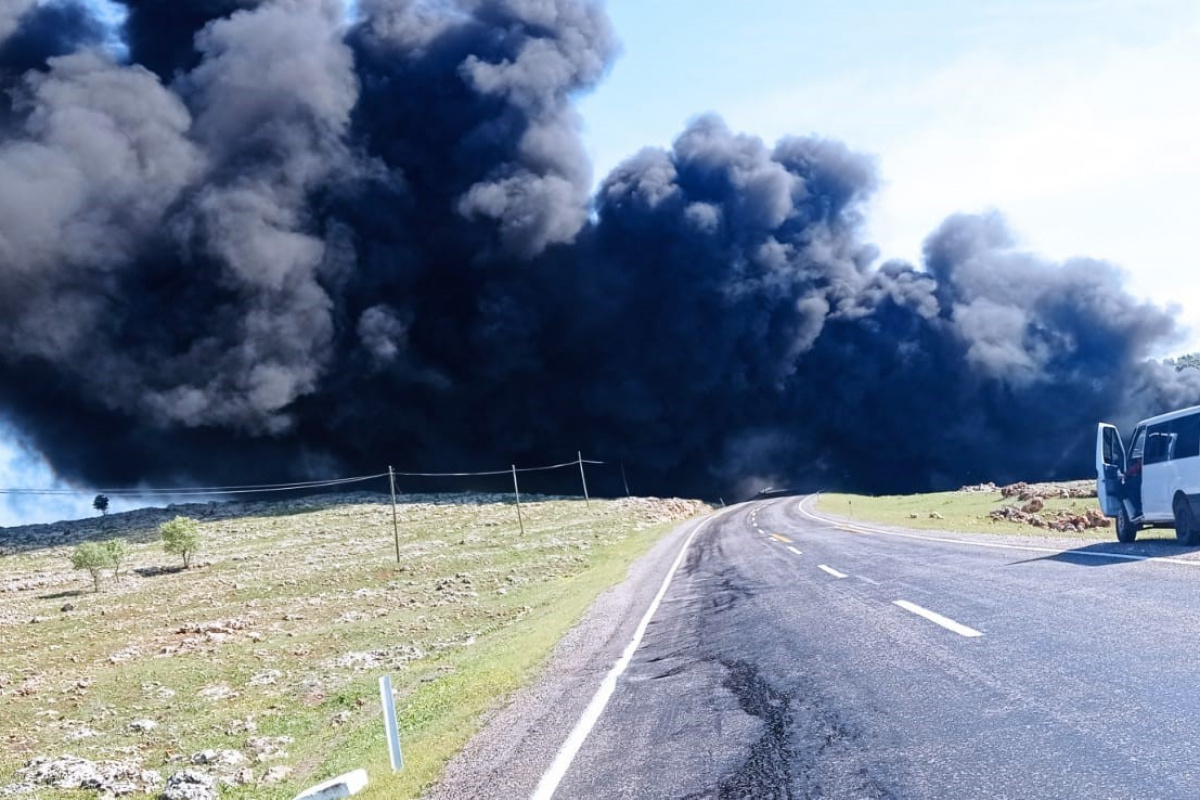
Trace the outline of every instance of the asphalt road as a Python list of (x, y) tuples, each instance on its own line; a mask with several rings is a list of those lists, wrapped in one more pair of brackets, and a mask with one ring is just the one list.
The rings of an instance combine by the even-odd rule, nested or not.
[[(1031, 551), (850, 531), (805, 515), (796, 497), (743, 505), (712, 521), (698, 533), (612, 695), (553, 794), (559, 800), (599, 798), (1022, 798), (1200, 798), (1200, 566), (1094, 557), (1094, 546), (1078, 554)], [(580, 703), (555, 717), (577, 720)]]

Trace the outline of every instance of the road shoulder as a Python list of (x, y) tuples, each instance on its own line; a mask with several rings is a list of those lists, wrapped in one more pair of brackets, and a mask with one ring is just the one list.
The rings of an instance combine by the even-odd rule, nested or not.
[(1056, 536), (1047, 534), (983, 533), (906, 527), (837, 515), (820, 509), (811, 499), (813, 495), (788, 501), (788, 513), (806, 520), (855, 533), (871, 535), (890, 535), (916, 540), (927, 540), (959, 543), (974, 546), (1052, 553), (1083, 558), (1110, 558), (1120, 560), (1142, 560), (1200, 566), (1200, 548), (1182, 546), (1170, 538), (1146, 539), (1127, 544), (1108, 539)]
[(602, 594), (554, 649), (540, 678), (517, 693), (507, 704), (490, 715), (478, 733), (447, 766), (439, 783), (425, 795), (426, 800), (507, 800), (529, 796), (593, 696), (600, 683), (629, 642), (689, 534), (708, 517), (695, 518), (673, 529), (632, 565), (625, 580)]

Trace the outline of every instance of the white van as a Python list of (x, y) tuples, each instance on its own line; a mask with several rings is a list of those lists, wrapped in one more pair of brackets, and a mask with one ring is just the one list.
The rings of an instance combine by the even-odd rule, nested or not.
[(1188, 545), (1200, 544), (1200, 405), (1142, 420), (1135, 428), (1127, 451), (1116, 427), (1102, 422), (1098, 427), (1096, 448), (1097, 490), (1100, 505), (1105, 515), (1117, 519), (1117, 536), (1120, 542), (1132, 542), (1141, 527), (1174, 527), (1178, 541)]

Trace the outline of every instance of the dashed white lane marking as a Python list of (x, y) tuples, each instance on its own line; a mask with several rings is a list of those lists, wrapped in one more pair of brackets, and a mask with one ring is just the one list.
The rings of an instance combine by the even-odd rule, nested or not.
[(1045, 553), (1060, 555), (1131, 561), (1147, 561), (1159, 563), (1169, 563), (1193, 567), (1200, 567), (1200, 561), (1173, 557), (1144, 556), (1116, 553), (1096, 552), (1024, 545), (971, 541), (945, 537), (926, 536), (881, 529), (819, 515), (810, 511), (803, 504), (816, 495), (801, 501), (797, 506), (800, 513), (808, 519), (837, 529), (860, 534), (889, 536), (942, 543), (949, 543), (975, 547)]
[(789, 545), (787, 549), (796, 555), (802, 555), (801, 551), (794, 547)]
[(983, 636), (981, 632), (939, 614), (907, 601), (897, 599), (894, 604), (912, 613), (922, 617), (938, 625), (962, 636), (971, 638)]
[(663, 599), (694, 538), (715, 519), (722, 515), (718, 514), (703, 521), (689, 534), (657, 593), (621, 656), (605, 677), (583, 714), (560, 749), (531, 796), (531, 800), (551, 800), (561, 781), (604, 710), (616, 687), (617, 680), (627, 668), (642, 639), (651, 620)]
[(826, 565), (820, 564), (818, 568), (836, 578), (843, 579), (847, 577), (847, 575)]

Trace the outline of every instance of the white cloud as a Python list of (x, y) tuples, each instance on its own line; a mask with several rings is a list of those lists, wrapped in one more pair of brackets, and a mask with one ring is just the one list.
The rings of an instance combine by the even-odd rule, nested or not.
[(1183, 23), (1155, 41), (1130, 44), (1090, 37), (1032, 50), (983, 48), (935, 68), (871, 67), (765, 97), (750, 98), (727, 114), (734, 125), (773, 138), (792, 132), (817, 131), (878, 155), (884, 184), (869, 215), (869, 233), (886, 255), (918, 260), (922, 241), (949, 213), (995, 208), (1003, 212), (1026, 247), (1054, 258), (1087, 255), (1112, 260), (1127, 269), (1134, 292), (1161, 302), (1181, 304), (1181, 321), (1197, 330), (1193, 345), (1200, 346), (1200, 270), (1196, 269), (1192, 227), (1200, 216), (1200, 105), (1193, 100), (1200, 81), (1200, 24), (1194, 10)]

